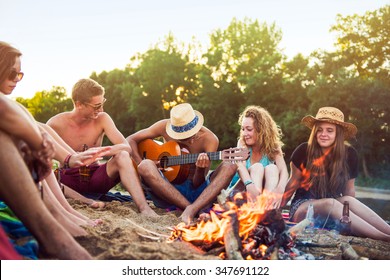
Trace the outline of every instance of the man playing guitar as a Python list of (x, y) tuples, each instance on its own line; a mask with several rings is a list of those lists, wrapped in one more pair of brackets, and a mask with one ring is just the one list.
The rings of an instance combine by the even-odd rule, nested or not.
[[(192, 221), (199, 212), (201, 210), (211, 205), (222, 190), (228, 186), (237, 169), (236, 165), (224, 160), (208, 177), (211, 162), (208, 153), (216, 153), (219, 143), (218, 137), (211, 131), (203, 125), (204, 119), (201, 113), (193, 109), (191, 105), (187, 103), (183, 103), (172, 108), (170, 114), (170, 119), (165, 119), (158, 121), (147, 128), (141, 130), (131, 135), (126, 139), (129, 143), (133, 152), (132, 157), (138, 165), (138, 172), (142, 179), (156, 206), (162, 208), (167, 208), (175, 206), (183, 210), (181, 217), (182, 221), (188, 223)], [(163, 167), (158, 161), (160, 159), (151, 159), (139, 153), (139, 144), (147, 139), (154, 139), (163, 137), (164, 142), (175, 141), (178, 143), (181, 149), (186, 149), (189, 154), (198, 154), (195, 164), (191, 164), (191, 167), (187, 177), (183, 183), (176, 183), (173, 179), (171, 181), (164, 176)], [(245, 160), (249, 154), (245, 153), (243, 155), (237, 151), (237, 157), (233, 156), (234, 160)]]

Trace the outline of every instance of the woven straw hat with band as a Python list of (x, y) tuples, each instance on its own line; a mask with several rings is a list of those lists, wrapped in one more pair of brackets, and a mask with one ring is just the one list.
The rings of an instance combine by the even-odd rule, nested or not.
[(203, 125), (204, 121), (203, 115), (199, 112), (193, 109), (191, 105), (187, 103), (184, 103), (177, 105), (171, 109), (170, 114), (170, 118), (166, 125), (166, 131), (168, 135), (174, 139), (180, 140), (192, 137), (194, 135), (200, 130)]
[(318, 111), (315, 117), (314, 117), (310, 115), (304, 117), (301, 122), (309, 128), (312, 129), (315, 123), (315, 122), (319, 121), (331, 123), (339, 125), (343, 127), (345, 135), (345, 139), (349, 139), (354, 138), (357, 132), (357, 128), (354, 124), (346, 122), (344, 122), (344, 114), (338, 109), (334, 107), (323, 107), (318, 110)]

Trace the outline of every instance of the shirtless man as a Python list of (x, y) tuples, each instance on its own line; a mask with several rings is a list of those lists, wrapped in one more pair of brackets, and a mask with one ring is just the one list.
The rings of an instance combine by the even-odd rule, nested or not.
[(104, 88), (94, 80), (90, 79), (81, 79), (74, 86), (72, 92), (72, 98), (74, 106), (73, 110), (69, 112), (63, 112), (51, 118), (47, 123), (51, 127), (55, 130), (62, 139), (75, 151), (83, 151), (83, 146), (90, 147), (98, 147), (102, 146), (103, 138), (105, 134), (113, 144), (107, 156), (112, 156), (110, 160), (104, 164), (95, 163), (88, 166), (87, 174), (82, 175), (79, 168), (62, 168), (60, 176), (62, 183), (81, 193), (85, 192), (106, 193), (120, 181), (125, 188), (131, 195), (141, 214), (148, 216), (158, 216), (151, 208), (148, 204), (144, 195), (139, 178), (130, 156), (132, 150), (124, 137), (117, 128), (109, 115), (103, 111), (103, 105), (106, 100), (104, 97)]
[[(213, 202), (223, 189), (227, 187), (236, 171), (236, 165), (224, 162), (207, 178), (210, 167), (210, 160), (206, 152), (216, 152), (219, 144), (219, 140), (215, 134), (203, 125), (203, 115), (199, 112), (193, 109), (190, 104), (184, 103), (171, 108), (170, 119), (164, 119), (157, 122), (147, 128), (130, 135), (127, 139), (133, 151), (133, 158), (138, 164), (138, 172), (149, 189), (150, 193), (156, 206), (162, 208), (174, 206), (184, 210), (181, 216), (183, 222), (188, 222), (192, 221), (199, 211), (208, 206)], [(159, 137), (163, 137), (164, 141), (174, 140), (182, 146), (186, 146), (190, 154), (199, 154), (195, 164), (191, 169), (187, 180), (182, 184), (171, 184), (162, 174), (154, 161), (147, 159), (142, 159), (138, 151), (138, 144), (145, 139), (154, 139)]]

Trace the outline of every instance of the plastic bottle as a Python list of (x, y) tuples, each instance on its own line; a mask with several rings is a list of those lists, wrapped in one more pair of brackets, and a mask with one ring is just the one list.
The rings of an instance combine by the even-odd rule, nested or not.
[(309, 204), (306, 215), (306, 220), (307, 218), (310, 222), (310, 227), (314, 228), (314, 208), (313, 204)]

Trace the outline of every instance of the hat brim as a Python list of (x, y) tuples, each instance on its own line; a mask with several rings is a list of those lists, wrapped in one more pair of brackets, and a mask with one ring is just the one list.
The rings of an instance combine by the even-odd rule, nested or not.
[(203, 125), (204, 121), (204, 118), (202, 114), (198, 111), (194, 110), (195, 115), (198, 116), (198, 121), (196, 125), (194, 127), (187, 131), (183, 132), (176, 132), (172, 130), (171, 122), (169, 119), (166, 125), (166, 131), (169, 136), (174, 139), (180, 140), (192, 137), (194, 135), (200, 130)]
[(344, 128), (345, 140), (350, 139), (355, 137), (357, 132), (357, 128), (354, 124), (346, 122), (341, 122), (336, 120), (323, 118), (319, 119), (316, 118), (310, 115), (309, 116), (305, 116), (300, 122), (309, 128), (312, 129), (315, 123), (318, 122), (326, 122), (339, 125), (343, 127)]

